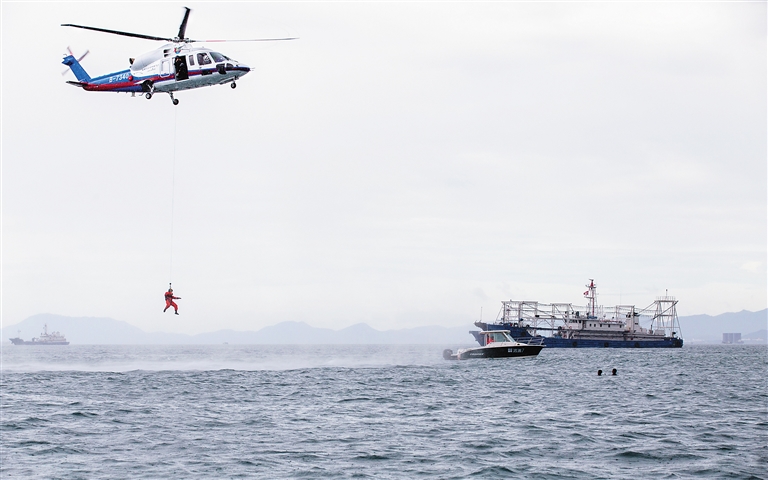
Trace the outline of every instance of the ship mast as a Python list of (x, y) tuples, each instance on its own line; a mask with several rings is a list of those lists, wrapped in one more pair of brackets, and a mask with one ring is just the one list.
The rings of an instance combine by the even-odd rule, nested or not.
[(588, 318), (594, 319), (598, 317), (596, 317), (596, 296), (597, 298), (596, 290), (596, 286), (594, 283), (594, 279), (590, 279), (590, 284), (585, 286), (589, 289), (583, 294), (589, 301), (587, 308), (590, 313), (588, 314)]

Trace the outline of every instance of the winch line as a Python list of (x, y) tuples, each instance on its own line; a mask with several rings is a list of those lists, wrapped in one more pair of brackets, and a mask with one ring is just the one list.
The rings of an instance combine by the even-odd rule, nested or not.
[(172, 175), (171, 209), (171, 226), (170, 243), (169, 276), (169, 287), (172, 282), (173, 256), (173, 248), (174, 226), (175, 189), (175, 174), (176, 152), (177, 122), (177, 114), (178, 108), (174, 108), (174, 120), (173, 143)]

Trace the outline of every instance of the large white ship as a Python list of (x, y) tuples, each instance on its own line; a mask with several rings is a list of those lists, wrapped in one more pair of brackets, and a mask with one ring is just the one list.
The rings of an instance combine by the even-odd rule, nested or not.
[[(508, 331), (514, 340), (526, 343), (535, 340), (548, 347), (565, 348), (599, 347), (604, 348), (681, 348), (683, 344), (676, 309), (677, 299), (667, 295), (659, 297), (648, 307), (639, 309), (632, 305), (623, 305), (604, 307), (597, 304), (597, 286), (591, 278), (584, 295), (589, 303), (582, 309), (569, 303), (546, 304), (533, 301), (503, 301), (499, 316), (494, 323), (474, 322), (482, 331), (497, 330)], [(486, 344), (483, 332), (470, 331), (481, 346)], [(642, 327), (641, 321), (647, 325)]]
[(69, 345), (69, 343), (66, 339), (60, 332), (56, 331), (48, 333), (47, 324), (45, 324), (43, 333), (41, 333), (39, 337), (32, 338), (32, 341), (26, 341), (18, 337), (9, 339), (15, 345)]

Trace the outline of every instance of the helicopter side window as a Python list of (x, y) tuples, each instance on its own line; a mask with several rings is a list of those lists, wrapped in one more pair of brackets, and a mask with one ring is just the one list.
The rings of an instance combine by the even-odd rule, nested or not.
[(211, 56), (213, 57), (214, 62), (218, 63), (226, 61), (226, 57), (216, 52), (211, 52)]
[(198, 53), (197, 56), (198, 64), (201, 65), (205, 65), (210, 64), (212, 63), (208, 55), (204, 53)]
[(194, 66), (195, 65), (194, 56), (195, 55), (189, 55), (188, 57), (190, 66)]

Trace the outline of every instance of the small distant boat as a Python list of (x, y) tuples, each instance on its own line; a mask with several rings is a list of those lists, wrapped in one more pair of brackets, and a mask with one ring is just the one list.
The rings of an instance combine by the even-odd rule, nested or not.
[(69, 345), (69, 343), (64, 336), (57, 331), (51, 332), (49, 335), (47, 328), (47, 323), (44, 326), (44, 331), (38, 338), (34, 338), (30, 341), (26, 341), (18, 337), (16, 338), (11, 338), (10, 341), (15, 345)]
[(450, 348), (443, 351), (443, 357), (447, 360), (464, 360), (472, 358), (500, 358), (530, 356), (537, 356), (544, 346), (539, 339), (537, 343), (524, 343), (514, 340), (510, 335), (508, 331), (499, 330), (489, 331), (475, 332), (484, 337), (484, 345), (479, 347), (460, 349), (454, 354)]

